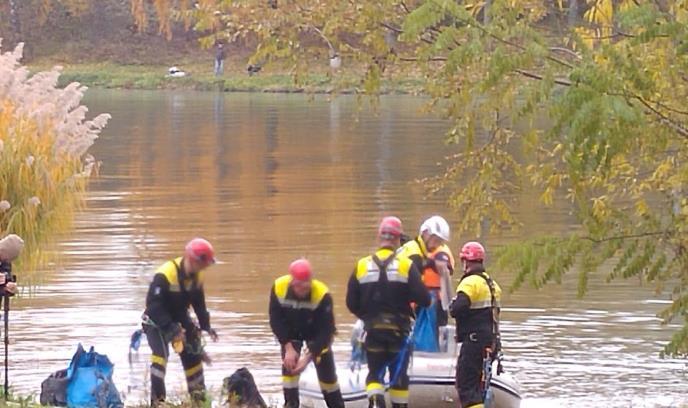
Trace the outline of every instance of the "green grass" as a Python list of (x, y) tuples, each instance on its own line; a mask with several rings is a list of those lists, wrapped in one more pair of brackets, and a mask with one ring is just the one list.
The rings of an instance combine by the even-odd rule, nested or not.
[[(353, 70), (333, 73), (326, 71), (314, 73), (304, 76), (297, 84), (292, 76), (283, 70), (266, 68), (256, 75), (250, 77), (242, 66), (226, 66), (225, 75), (218, 77), (213, 76), (211, 64), (188, 63), (176, 65), (187, 73), (188, 77), (174, 78), (166, 76), (168, 66), (156, 65), (125, 65), (105, 62), (93, 64), (64, 64), (59, 84), (63, 86), (72, 82), (78, 82), (89, 87), (123, 89), (183, 89), (207, 91), (246, 92), (323, 93), (358, 93), (360, 88), (360, 77)], [(381, 93), (414, 94), (421, 93), (421, 80), (399, 77), (383, 80)], [(52, 65), (48, 60), (28, 65), (32, 72), (49, 69)]]
[(27, 408), (42, 407), (38, 401), (38, 397), (34, 395), (20, 396), (14, 393), (11, 386), (10, 386), (7, 400), (4, 399), (4, 387), (0, 387), (0, 407), (14, 407)]
[[(5, 401), (0, 389), (0, 407), (25, 408), (38, 408), (43, 407), (38, 400), (38, 396), (36, 395), (20, 396), (13, 393), (10, 386), (10, 393), (7, 401)], [(179, 402), (166, 402), (163, 406), (170, 408), (211, 408), (213, 400), (210, 399), (200, 404), (192, 403), (188, 398)], [(146, 408), (150, 406), (147, 404), (143, 404), (139, 405), (126, 405), (134, 408)], [(272, 408), (278, 408), (274, 405), (268, 405)]]

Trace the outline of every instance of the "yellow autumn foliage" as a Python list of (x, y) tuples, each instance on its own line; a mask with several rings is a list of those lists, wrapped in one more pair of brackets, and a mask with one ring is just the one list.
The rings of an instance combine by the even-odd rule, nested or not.
[(79, 103), (86, 88), (73, 83), (63, 89), (56, 87), (59, 69), (43, 72), (30, 76), (29, 71), (19, 63), (22, 50), (21, 43), (14, 51), (0, 54), (0, 237), (14, 232), (24, 238), (26, 245), (23, 255), (20, 259), (23, 273), (29, 273), (48, 259), (45, 249), (58, 236), (69, 229), (76, 209), (80, 208), (88, 179), (95, 166), (95, 159), (86, 152), (109, 119), (109, 115), (101, 114), (91, 120), (86, 120), (87, 108)]

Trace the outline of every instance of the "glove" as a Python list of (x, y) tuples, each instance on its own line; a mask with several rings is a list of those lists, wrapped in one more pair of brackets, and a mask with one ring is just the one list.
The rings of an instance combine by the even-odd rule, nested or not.
[(457, 297), (456, 296), (451, 299), (448, 310), (451, 317), (456, 319), (456, 317), (453, 311), (454, 309), (454, 305), (457, 299)]
[(173, 350), (177, 353), (181, 353), (184, 349), (185, 345), (185, 332), (181, 325), (175, 324), (175, 330), (173, 336), (171, 340)]
[(210, 327), (207, 331), (207, 332), (210, 336), (213, 342), (217, 342), (219, 338), (219, 337), (215, 329), (211, 328)]
[(201, 359), (206, 365), (211, 366), (212, 366), (212, 360), (208, 354), (207, 352), (203, 351), (203, 352), (201, 355)]
[(495, 346), (491, 357), (494, 359), (496, 359), (499, 355), (501, 352), (502, 347), (501, 342), (501, 336), (498, 334), (497, 333), (495, 340)]

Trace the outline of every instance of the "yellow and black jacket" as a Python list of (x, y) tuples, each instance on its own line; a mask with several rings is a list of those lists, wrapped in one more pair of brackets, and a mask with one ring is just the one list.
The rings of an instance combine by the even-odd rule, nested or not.
[(483, 337), (496, 335), (497, 319), (497, 314), (501, 305), (501, 289), (496, 281), (492, 280), (482, 266), (476, 266), (462, 277), (457, 288), (457, 295), (450, 308), (450, 315), (456, 319), (457, 331), (457, 338), (462, 342), (470, 333), (475, 333)]
[(406, 242), (397, 252), (401, 255), (407, 257), (412, 260), (412, 261), (418, 270), (422, 275), (423, 270), (428, 266), (429, 252), (421, 236), (420, 235), (415, 238)]
[(435, 259), (446, 262), (451, 271), (453, 271), (454, 261), (450, 248), (444, 244), (439, 247), (432, 253), (428, 250), (421, 236), (417, 236), (415, 239), (407, 241), (399, 250), (398, 253), (411, 259), (420, 272), (427, 287), (435, 289), (440, 287), (440, 278), (435, 269)]
[(435, 259), (446, 262), (450, 270), (453, 272), (454, 260), (450, 249), (446, 244), (440, 245), (433, 253), (429, 251), (420, 235), (415, 238), (405, 243), (398, 251), (400, 255), (409, 257), (420, 272), (423, 280), (427, 287), (435, 289), (440, 287), (440, 277), (435, 268)]
[(297, 299), (290, 287), (292, 279), (291, 275), (285, 275), (276, 280), (271, 288), (269, 311), (270, 325), (280, 344), (284, 345), (290, 341), (305, 341), (311, 353), (315, 356), (319, 356), (328, 349), (335, 333), (335, 324), (333, 310), (333, 301), (326, 285), (322, 282), (313, 278), (311, 282), (311, 290), (309, 298), (305, 300)]
[[(411, 308), (409, 303), (414, 302), (423, 307), (430, 306), (430, 296), (421, 279), (418, 269), (408, 257), (400, 255), (387, 248), (381, 248), (374, 254), (360, 259), (357, 263), (356, 267), (349, 280), (346, 301), (347, 307), (355, 316), (364, 321), (367, 330), (374, 329), (408, 330), (410, 325)], [(380, 273), (383, 268), (387, 273)]]
[(195, 329), (189, 314), (189, 307), (192, 306), (197, 316), (200, 328), (206, 331), (210, 329), (210, 318), (206, 307), (203, 286), (203, 278), (202, 273), (187, 276), (183, 268), (182, 257), (166, 262), (158, 268), (149, 289), (146, 300), (146, 308), (145, 313), (153, 322), (159, 328), (166, 334), (178, 330), (174, 326), (177, 322), (188, 332)]

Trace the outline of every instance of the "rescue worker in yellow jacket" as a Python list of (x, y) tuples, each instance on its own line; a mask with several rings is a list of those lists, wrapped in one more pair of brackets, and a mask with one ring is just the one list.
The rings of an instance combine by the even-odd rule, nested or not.
[(369, 371), (366, 380), (366, 388), (370, 408), (385, 407), (384, 388), (384, 374), (389, 370), (390, 384), (390, 396), (393, 408), (406, 408), (408, 404), (408, 396), (409, 378), (407, 373), (410, 329), (412, 312), (410, 304), (412, 302), (424, 307), (430, 305), (430, 296), (421, 279), (419, 271), (408, 257), (398, 255), (395, 251), (399, 248), (402, 231), (401, 221), (396, 217), (386, 217), (381, 221), (378, 231), (379, 248), (374, 254), (361, 258), (358, 262), (349, 280), (346, 301), (347, 306), (354, 315), (363, 321), (366, 334), (364, 343)]
[[(450, 277), (453, 273), (454, 267), (454, 259), (451, 251), (447, 244), (450, 239), (450, 227), (446, 220), (437, 214), (425, 220), (419, 228), (419, 235), (415, 238), (408, 241), (401, 247), (399, 253), (410, 258), (421, 273), (423, 281), (433, 297), (434, 301), (438, 303), (436, 307), (437, 313), (437, 326), (446, 326), (448, 319), (448, 307), (451, 296), (451, 284)], [(446, 293), (442, 295), (443, 281)]]
[(484, 408), (484, 393), (487, 385), (483, 370), (485, 360), (491, 361), (500, 350), (499, 319), (501, 292), (499, 285), (486, 273), (483, 264), (485, 257), (485, 249), (479, 242), (467, 242), (462, 248), (460, 253), (464, 274), (459, 283), (456, 296), (452, 301), (450, 312), (452, 317), (456, 318), (457, 336), (457, 342), (462, 343), (457, 363), (456, 376), (456, 381), (461, 407)]
[[(194, 238), (185, 245), (184, 256), (166, 262), (158, 268), (150, 285), (146, 300), (146, 309), (143, 316), (143, 330), (146, 335), (148, 343), (152, 350), (150, 371), (151, 385), (151, 405), (155, 406), (164, 401), (166, 396), (165, 383), (166, 367), (169, 355), (169, 343), (171, 342), (175, 351), (179, 354), (185, 373), (188, 390), (194, 401), (205, 401), (205, 387), (202, 361), (210, 362), (202, 350), (200, 330), (208, 332), (213, 341), (217, 341), (217, 333), (210, 327), (210, 317), (206, 307), (203, 285), (203, 270), (216, 262), (212, 245), (203, 238)], [(189, 314), (189, 309), (192, 305), (201, 328), (196, 327)]]
[[(285, 400), (284, 408), (298, 408), (300, 403), (298, 383), (300, 374), (310, 362), (314, 362), (324, 400), (329, 408), (345, 408), (344, 403), (337, 379), (334, 358), (331, 346), (336, 331), (334, 318), (332, 297), (324, 283), (313, 278), (311, 263), (305, 259), (297, 259), (289, 265), (289, 273), (277, 279), (271, 288), (269, 311), (270, 325), (281, 346), (283, 391)], [(302, 354), (304, 342), (307, 346), (308, 350)]]

